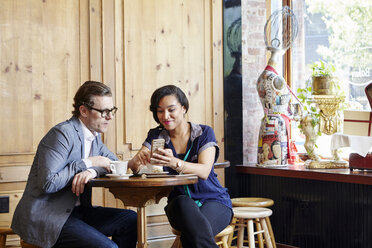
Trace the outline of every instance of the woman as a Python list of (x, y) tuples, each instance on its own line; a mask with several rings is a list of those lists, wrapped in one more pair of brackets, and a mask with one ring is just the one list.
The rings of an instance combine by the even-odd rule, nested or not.
[[(184, 117), (188, 110), (189, 104), (185, 94), (177, 87), (173, 85), (168, 85), (157, 89), (152, 95), (150, 109), (156, 122), (160, 124), (157, 128), (151, 129), (141, 149), (129, 162), (130, 168), (138, 168), (149, 163), (160, 164), (164, 166), (164, 170), (172, 174), (196, 174), (199, 178), (198, 183), (192, 185), (176, 186), (168, 197), (168, 203), (165, 210), (171, 226), (181, 232), (181, 240), (183, 247), (217, 247), (214, 240), (214, 236), (225, 228), (230, 222), (233, 216), (230, 198), (226, 189), (221, 186), (214, 171), (213, 166), (218, 157), (219, 152), (214, 133), (211, 127), (187, 122)], [(165, 149), (159, 149), (152, 156), (150, 151), (152, 139), (165, 138)]]

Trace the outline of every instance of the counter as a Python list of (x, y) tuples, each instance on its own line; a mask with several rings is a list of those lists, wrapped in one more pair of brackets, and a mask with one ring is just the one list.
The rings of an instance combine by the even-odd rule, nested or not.
[(307, 169), (302, 165), (294, 165), (278, 168), (265, 168), (250, 164), (236, 165), (236, 176), (239, 183), (239, 196), (246, 196), (270, 198), (274, 200), (273, 213), (271, 220), (277, 242), (303, 248), (322, 247), (330, 248), (335, 247), (372, 247), (372, 173), (363, 171), (351, 171), (347, 169)]
[(265, 168), (250, 164), (246, 164), (244, 165), (239, 165), (235, 168), (238, 173), (242, 173), (260, 175), (276, 176), (292, 178), (298, 178), (315, 180), (326, 181), (330, 181), (348, 183), (354, 183), (359, 184), (372, 185), (372, 171), (364, 171), (358, 170), (350, 171), (350, 169), (306, 169), (304, 165), (291, 165), (283, 167), (273, 168), (275, 167)]

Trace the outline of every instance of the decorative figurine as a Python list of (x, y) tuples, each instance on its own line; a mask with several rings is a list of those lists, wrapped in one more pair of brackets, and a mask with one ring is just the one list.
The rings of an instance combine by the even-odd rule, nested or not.
[(298, 24), (295, 16), (289, 7), (286, 6), (281, 9), (273, 13), (265, 24), (265, 43), (271, 54), (268, 64), (258, 79), (257, 85), (257, 89), (260, 100), (263, 107), (265, 116), (262, 120), (259, 135), (257, 162), (259, 166), (271, 166), (286, 165), (289, 155), (289, 149), (291, 145), (290, 138), (290, 120), (289, 116), (290, 90), (285, 81), (278, 73), (278, 64), (282, 56), (289, 47), (297, 35), (297, 30)]
[(318, 161), (321, 159), (318, 155), (315, 150), (317, 138), (318, 138), (318, 125), (315, 126), (313, 125), (314, 121), (313, 117), (311, 115), (307, 115), (300, 119), (301, 129), (302, 131), (305, 136), (305, 141), (304, 146), (307, 152), (308, 157), (312, 160), (314, 161)]

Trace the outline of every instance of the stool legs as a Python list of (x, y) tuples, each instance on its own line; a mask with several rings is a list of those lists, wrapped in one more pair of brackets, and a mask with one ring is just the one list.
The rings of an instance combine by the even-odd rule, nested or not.
[(222, 245), (222, 248), (229, 248), (227, 241), (228, 243), (228, 236), (223, 236), (225, 237), (222, 237), (220, 242), (217, 243), (219, 246)]
[(2, 235), (1, 233), (0, 238), (0, 248), (5, 248), (6, 242), (6, 235)]
[[(243, 247), (244, 237), (244, 231), (245, 227), (247, 227), (248, 235), (248, 242), (249, 248), (254, 248), (255, 246), (255, 239), (254, 235), (257, 235), (259, 247), (264, 247), (265, 244), (267, 248), (274, 248), (272, 241), (272, 237), (269, 231), (268, 224), (267, 226), (266, 218), (252, 219), (247, 219), (239, 218), (236, 224), (234, 224), (238, 227), (237, 242), (237, 248), (241, 248)], [(262, 238), (262, 234), (263, 234), (265, 242), (264, 242)], [(254, 228), (254, 224), (256, 224), (256, 231)], [(259, 236), (261, 236), (261, 240), (260, 241)]]
[(273, 247), (270, 235), (268, 229), (266, 222), (266, 220), (267, 219), (264, 218), (260, 219), (261, 226), (263, 227), (265, 240), (266, 244), (268, 248), (273, 248)]
[(269, 217), (265, 217), (269, 233), (271, 238), (271, 243), (272, 241), (273, 248), (276, 248), (276, 243), (274, 235), (271, 224), (270, 219)]
[[(263, 236), (261, 232), (260, 231), (257, 235), (257, 240), (259, 248), (264, 248)], [(256, 230), (259, 231), (263, 230), (259, 221), (259, 219), (257, 219), (255, 220), (256, 226)]]
[[(254, 248), (255, 246), (254, 229), (253, 223), (253, 219), (249, 219), (248, 222), (248, 238), (249, 248)], [(239, 246), (237, 247), (239, 248), (243, 247), (241, 246), (243, 245)]]
[(244, 232), (245, 220), (243, 219), (238, 219), (237, 222), (237, 226), (239, 226), (238, 230), (237, 239), (237, 247), (240, 248), (243, 246), (244, 236)]
[(182, 245), (180, 240), (180, 236), (176, 236), (176, 238), (171, 248), (182, 248)]
[[(259, 214), (260, 218), (257, 217), (259, 216), (253, 213), (256, 212), (260, 212), (258, 208), (266, 209), (265, 211), (270, 210), (265, 207), (269, 207), (274, 204), (273, 200), (266, 198), (244, 197), (240, 198), (233, 198), (232, 202), (234, 213), (234, 218), (232, 223), (235, 228), (241, 227), (240, 222), (242, 225), (241, 221), (236, 221), (236, 219), (244, 218), (249, 219), (251, 218), (255, 224), (256, 230), (257, 239), (256, 244), (257, 242), (259, 248), (264, 248), (264, 246), (268, 247), (268, 242), (266, 236), (262, 234), (263, 230), (263, 227), (260, 221), (261, 217), (265, 219), (265, 221), (268, 231), (269, 235), (269, 239), (271, 242), (271, 247), (276, 248), (276, 244), (269, 216), (273, 213), (270, 209), (271, 214)], [(231, 245), (232, 241), (238, 238), (234, 235), (229, 236), (229, 244)], [(249, 242), (243, 238), (243, 243)], [(237, 210), (238, 214), (235, 213), (235, 210)], [(262, 237), (265, 236), (265, 239)]]
[(231, 224), (233, 228), (233, 231), (229, 235), (227, 243), (228, 243), (228, 247), (231, 247), (232, 242), (236, 237), (234, 235), (236, 223), (238, 222), (238, 219), (234, 217), (233, 218)]

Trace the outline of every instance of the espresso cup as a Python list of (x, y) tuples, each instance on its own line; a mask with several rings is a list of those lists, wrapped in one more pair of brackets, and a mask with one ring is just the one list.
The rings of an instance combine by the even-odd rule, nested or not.
[(112, 172), (112, 174), (117, 174), (122, 175), (127, 174), (128, 161), (111, 161), (110, 164), (110, 168)]

